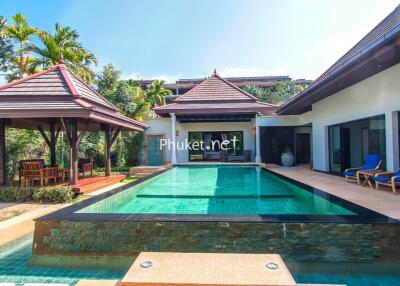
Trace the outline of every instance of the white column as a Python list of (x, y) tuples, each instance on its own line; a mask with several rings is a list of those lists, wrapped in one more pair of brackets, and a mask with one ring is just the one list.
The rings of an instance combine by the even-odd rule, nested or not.
[(256, 151), (255, 162), (257, 163), (261, 163), (261, 148), (260, 143), (261, 145), (260, 138), (260, 125), (259, 127), (257, 120), (257, 116), (256, 119)]
[(171, 119), (171, 134), (172, 143), (171, 158), (171, 162), (172, 164), (176, 164), (177, 163), (176, 148), (176, 117), (174, 113), (170, 113)]
[(399, 135), (398, 124), (398, 112), (387, 112), (385, 115), (386, 151), (386, 166), (388, 171), (396, 171), (399, 167), (399, 140), (398, 133)]

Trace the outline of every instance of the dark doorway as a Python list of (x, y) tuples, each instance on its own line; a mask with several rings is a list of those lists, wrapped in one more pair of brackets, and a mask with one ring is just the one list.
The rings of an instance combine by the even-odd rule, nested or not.
[(310, 133), (296, 133), (295, 137), (296, 143), (296, 163), (299, 164), (309, 164), (310, 162), (311, 155), (310, 154)]
[(341, 169), (344, 170), (351, 167), (350, 147), (350, 128), (342, 128), (341, 131), (341, 141), (342, 151), (341, 155), (342, 155), (341, 165)]
[(261, 154), (262, 162), (276, 164), (281, 164), (281, 155), (287, 147), (294, 153), (294, 127), (261, 127)]

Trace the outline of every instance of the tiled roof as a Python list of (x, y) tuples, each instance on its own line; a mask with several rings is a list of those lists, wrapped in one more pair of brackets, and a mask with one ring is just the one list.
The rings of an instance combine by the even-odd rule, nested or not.
[(162, 107), (161, 106), (162, 110), (155, 109), (156, 113), (165, 113), (186, 114), (191, 114), (206, 113), (215, 112), (219, 114), (251, 113), (261, 113), (264, 115), (272, 115), (276, 108), (276, 106), (262, 103), (258, 102), (217, 102), (215, 103), (173, 103)]
[(254, 101), (256, 98), (243, 90), (224, 79), (215, 72), (211, 76), (183, 95), (175, 99), (176, 102), (191, 101), (208, 101), (210, 100), (217, 101), (248, 100)]
[(92, 118), (98, 122), (116, 125), (127, 129), (140, 130), (148, 126), (140, 122), (133, 120), (118, 113), (118, 109), (111, 103), (72, 73), (63, 63), (61, 63), (41, 72), (10, 83), (0, 87), (0, 118), (30, 118), (63, 117), (73, 117)]
[(62, 76), (60, 70), (55, 69), (36, 77), (32, 77), (31, 79), (13, 83), (0, 88), (0, 96), (21, 96), (19, 95), (27, 96), (54, 95), (67, 96), (72, 94), (69, 88)]
[(70, 96), (83, 99), (96, 105), (100, 105), (115, 110), (117, 108), (72, 73), (72, 72), (63, 65), (59, 64), (52, 67), (42, 72), (10, 83), (1, 87), (0, 88), (0, 97), (5, 96), (17, 96), (21, 97), (38, 96)]
[(179, 96), (170, 104), (154, 108), (156, 113), (164, 116), (170, 113), (183, 114), (194, 114), (215, 112), (216, 114), (255, 113), (261, 113), (265, 115), (271, 115), (277, 107), (276, 105), (258, 102), (256, 97), (253, 96), (226, 80), (214, 72), (211, 76), (183, 95)]

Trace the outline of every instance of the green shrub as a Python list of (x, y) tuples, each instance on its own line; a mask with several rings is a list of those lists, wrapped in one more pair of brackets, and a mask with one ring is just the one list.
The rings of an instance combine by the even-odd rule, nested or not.
[(74, 194), (69, 187), (63, 186), (30, 187), (32, 188), (21, 187), (5, 186), (0, 188), (0, 202), (23, 202), (30, 201), (52, 203), (64, 203), (69, 202), (74, 198)]
[(16, 201), (21, 202), (32, 201), (32, 197), (34, 189), (32, 188), (27, 187), (17, 188), (13, 187), (16, 189), (16, 196), (15, 194)]
[(0, 188), (0, 201), (3, 202), (13, 202), (17, 200), (16, 195), (17, 197), (18, 189), (17, 187), (7, 186), (3, 186), (1, 187)]
[(69, 187), (63, 186), (45, 186), (47, 187), (36, 188), (33, 193), (33, 200), (36, 202), (62, 203), (70, 202), (73, 198), (74, 194)]
[(22, 202), (31, 201), (32, 199), (32, 194), (33, 190), (30, 188), (20, 188), (12, 186), (2, 186), (4, 187), (0, 187), (0, 201), (3, 202)]

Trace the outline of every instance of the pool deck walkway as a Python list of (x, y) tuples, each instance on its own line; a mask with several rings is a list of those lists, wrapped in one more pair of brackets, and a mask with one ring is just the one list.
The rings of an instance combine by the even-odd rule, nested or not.
[(264, 167), (272, 171), (296, 180), (341, 198), (370, 209), (395, 219), (400, 220), (400, 195), (394, 195), (390, 189), (385, 189), (378, 191), (374, 188), (360, 186), (356, 183), (347, 183), (344, 178), (319, 172), (313, 171), (303, 166), (297, 167), (286, 167), (270, 164), (264, 164)]

